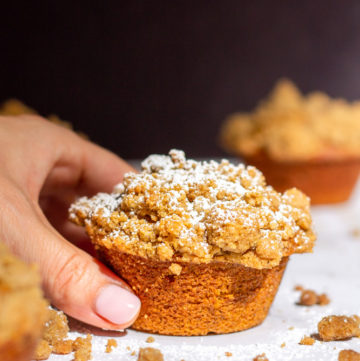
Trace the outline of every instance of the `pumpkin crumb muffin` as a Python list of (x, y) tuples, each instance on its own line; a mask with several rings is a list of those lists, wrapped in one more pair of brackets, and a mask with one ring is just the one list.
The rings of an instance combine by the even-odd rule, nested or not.
[(277, 290), (289, 257), (293, 253), (312, 252), (315, 237), (311, 227), (312, 222), (309, 210), (309, 199), (297, 189), (290, 189), (282, 195), (266, 184), (263, 175), (256, 168), (230, 164), (226, 159), (221, 162), (198, 162), (186, 159), (183, 151), (173, 150), (168, 155), (151, 155), (142, 164), (142, 173), (126, 173), (123, 183), (116, 186), (112, 194), (100, 193), (91, 198), (81, 197), (70, 209), (70, 220), (85, 227), (101, 259), (110, 266), (127, 282), (141, 299), (142, 307), (138, 318), (133, 325), (135, 329), (169, 335), (196, 335), (233, 332), (253, 327), (264, 320)]
[(252, 113), (236, 113), (228, 117), (221, 130), (220, 139), (223, 148), (230, 153), (244, 158), (246, 162), (259, 168), (264, 174), (268, 182), (279, 191), (283, 191), (290, 187), (295, 186), (310, 196), (313, 204), (341, 202), (348, 199), (357, 180), (360, 168), (360, 101), (348, 102), (342, 99), (332, 99), (324, 93), (316, 91), (304, 96), (290, 80), (281, 79), (266, 99), (260, 102)]
[(40, 284), (40, 276), (36, 265), (27, 265), (16, 257), (12, 255), (4, 244), (0, 243), (0, 361), (26, 361), (30, 360), (40, 339), (44, 328), (44, 324), (48, 317), (48, 302), (44, 299)]

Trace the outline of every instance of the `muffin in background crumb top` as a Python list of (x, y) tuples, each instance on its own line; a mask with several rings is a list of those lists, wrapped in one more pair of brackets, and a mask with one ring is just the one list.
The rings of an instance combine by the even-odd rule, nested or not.
[(259, 103), (257, 107), (250, 113), (236, 113), (229, 116), (223, 124), (220, 134), (220, 141), (224, 149), (230, 153), (244, 159), (247, 163), (255, 166), (261, 170), (270, 184), (278, 191), (282, 192), (291, 187), (296, 187), (304, 192), (311, 198), (312, 204), (337, 203), (348, 199), (357, 180), (360, 169), (360, 101), (348, 102), (342, 99), (332, 99), (324, 93), (318, 92), (313, 92), (303, 96), (293, 83), (283, 78), (275, 86), (273, 90), (267, 98)]
[(5, 246), (0, 241), (0, 361), (29, 361), (32, 357), (38, 342), (39, 342), (45, 323), (49, 316), (48, 303), (44, 298), (40, 286), (40, 277), (36, 267), (28, 265), (21, 261), (11, 254)]
[[(288, 256), (294, 253), (311, 252), (315, 240), (309, 208), (309, 199), (297, 189), (290, 189), (282, 195), (266, 184), (263, 175), (256, 168), (230, 164), (226, 159), (221, 162), (198, 162), (186, 159), (183, 151), (173, 150), (168, 155), (151, 155), (142, 164), (142, 173), (126, 173), (123, 183), (116, 186), (111, 194), (100, 193), (92, 198), (81, 197), (70, 209), (70, 220), (85, 227), (101, 258), (129, 283), (142, 300), (141, 315), (134, 324), (135, 328), (166, 334), (198, 334), (230, 332), (250, 327), (262, 321), (265, 316), (278, 287)], [(257, 307), (263, 311), (246, 315)]]
[(270, 159), (278, 161), (307, 161), (316, 159), (329, 160), (348, 158), (360, 158), (360, 101), (348, 102), (343, 99), (333, 99), (324, 93), (318, 91), (303, 95), (291, 80), (281, 79), (277, 83), (272, 91), (266, 99), (260, 102), (252, 113), (235, 113), (228, 117), (221, 130), (220, 139), (223, 146), (229, 153), (247, 157), (265, 153)]

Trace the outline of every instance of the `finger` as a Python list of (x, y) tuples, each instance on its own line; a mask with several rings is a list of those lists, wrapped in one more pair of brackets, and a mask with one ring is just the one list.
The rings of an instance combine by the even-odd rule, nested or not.
[(87, 142), (84, 158), (82, 177), (80, 184), (80, 188), (87, 191), (88, 194), (92, 194), (100, 191), (105, 192), (111, 192), (114, 186), (122, 181), (125, 173), (137, 171), (135, 169), (122, 159), (111, 152), (90, 142)]
[[(71, 316), (84, 322), (106, 329), (124, 329), (133, 323), (140, 309), (140, 301), (130, 290), (128, 286), (113, 273), (98, 261), (68, 242), (49, 225), (37, 216), (37, 212), (32, 204), (27, 202), (25, 197), (20, 193), (12, 192), (6, 192), (6, 198), (3, 203), (7, 221), (1, 224), (1, 235), (12, 250), (18, 255), (29, 262), (38, 264), (42, 275), (45, 293), (54, 305)], [(23, 215), (19, 219), (19, 214)]]

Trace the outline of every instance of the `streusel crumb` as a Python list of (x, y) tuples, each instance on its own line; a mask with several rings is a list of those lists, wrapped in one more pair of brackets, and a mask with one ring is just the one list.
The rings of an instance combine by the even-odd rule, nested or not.
[(313, 231), (308, 198), (301, 192), (294, 188), (280, 194), (266, 184), (262, 173), (252, 166), (246, 167), (242, 164), (234, 165), (225, 160), (220, 163), (214, 161), (206, 162), (198, 162), (186, 159), (183, 151), (171, 150), (169, 156), (151, 155), (142, 164), (142, 173), (126, 173), (123, 183), (116, 186), (112, 194), (101, 193), (91, 198), (81, 197), (70, 209), (70, 219), (80, 225), (84, 225), (93, 242), (125, 253), (162, 261), (205, 263), (215, 260), (241, 264), (245, 266), (259, 269), (276, 267), (282, 258), (293, 253), (302, 253), (312, 251), (315, 238)]
[(68, 354), (72, 352), (73, 350), (73, 341), (69, 339), (70, 340), (60, 340), (56, 341), (53, 345), (53, 349), (52, 353), (57, 354)]
[(146, 341), (147, 343), (151, 343), (155, 342), (155, 341), (154, 337), (150, 336), (148, 337), (147, 337)]
[(313, 290), (303, 289), (301, 295), (300, 294), (300, 299), (298, 303), (300, 305), (309, 306), (316, 305), (320, 305), (322, 306), (330, 304), (330, 300), (326, 294), (318, 294), (314, 291)]
[(137, 361), (164, 361), (163, 355), (162, 355), (161, 351), (155, 348), (151, 348), (149, 347), (147, 348), (140, 348), (139, 352), (138, 359)]
[(173, 263), (172, 263), (169, 268), (169, 270), (172, 274), (177, 275), (177, 276), (181, 274), (182, 268), (179, 264)]
[(332, 315), (323, 318), (318, 324), (318, 330), (320, 338), (324, 341), (342, 340), (347, 339), (353, 337), (360, 337), (360, 317), (355, 315), (350, 317), (346, 316), (340, 316)]
[(34, 357), (33, 355), (34, 360), (47, 360), (50, 356), (52, 352), (52, 348), (49, 343), (45, 340), (41, 340), (37, 346), (35, 353)]
[(279, 161), (301, 161), (319, 158), (326, 158), (333, 159), (337, 157), (351, 156), (360, 157), (360, 101), (351, 103), (341, 99), (331, 99), (325, 93), (313, 92), (305, 96), (301, 94), (294, 84), (288, 80), (283, 79), (278, 82), (272, 92), (265, 101), (261, 101), (252, 113), (237, 113), (230, 116), (223, 125), (221, 132), (221, 141), (224, 148), (231, 153), (239, 155), (252, 156), (265, 152), (269, 158)]
[(266, 353), (261, 353), (263, 354), (257, 355), (254, 359), (253, 357), (253, 361), (269, 361), (265, 354)]
[(45, 330), (43, 335), (43, 339), (47, 341), (51, 345), (53, 345), (60, 341), (64, 340), (68, 335), (69, 330), (67, 317), (63, 312), (54, 310), (50, 310), (50, 318), (45, 326)]
[(356, 352), (352, 350), (343, 350), (339, 352), (338, 359), (340, 361), (360, 361), (360, 353)]
[(116, 345), (118, 345), (116, 340), (114, 339), (108, 339), (106, 346), (106, 348), (105, 352), (108, 353), (110, 353), (114, 350), (112, 349), (118, 346)]
[(74, 361), (87, 361), (91, 360), (92, 356), (91, 357), (92, 345), (91, 343), (92, 337), (90, 334), (87, 334), (86, 337), (77, 337), (73, 343), (74, 359)]
[(230, 357), (232, 356), (232, 353), (230, 352), (225, 352), (225, 356)]
[(312, 337), (307, 336), (303, 336), (303, 337), (299, 343), (301, 345), (313, 345), (315, 343), (315, 339)]

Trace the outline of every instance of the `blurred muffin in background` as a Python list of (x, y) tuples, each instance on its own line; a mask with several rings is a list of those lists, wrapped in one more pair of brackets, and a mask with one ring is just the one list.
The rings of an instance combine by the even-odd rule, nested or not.
[[(38, 112), (16, 99), (9, 99), (5, 101), (0, 105), (0, 115), (16, 116), (26, 114), (33, 114), (37, 116)], [(46, 117), (51, 122), (71, 130), (73, 130), (73, 126), (70, 122), (62, 120), (56, 114), (51, 114)], [(87, 135), (81, 132), (77, 132), (78, 135), (86, 139), (88, 139)]]
[(42, 334), (45, 323), (49, 317), (48, 303), (43, 297), (42, 291), (40, 287), (40, 277), (37, 268), (26, 264), (12, 255), (4, 245), (0, 243), (0, 361), (27, 361), (31, 359)]
[(267, 99), (260, 102), (252, 113), (237, 113), (229, 116), (222, 126), (220, 137), (221, 144), (225, 150), (232, 154), (242, 157), (246, 162), (255, 166), (263, 172), (268, 182), (273, 185), (276, 190), (283, 191), (293, 186), (297, 187), (310, 196), (313, 204), (332, 203), (344, 201), (348, 199), (355, 184), (360, 170), (360, 101), (349, 103), (342, 99), (332, 99), (322, 92), (313, 92), (303, 96), (295, 85), (289, 80), (283, 79), (277, 83)]

